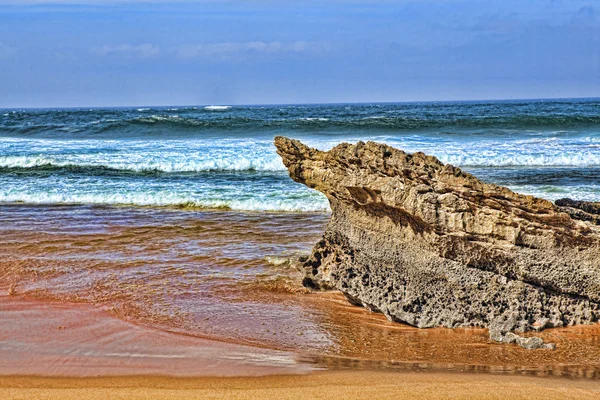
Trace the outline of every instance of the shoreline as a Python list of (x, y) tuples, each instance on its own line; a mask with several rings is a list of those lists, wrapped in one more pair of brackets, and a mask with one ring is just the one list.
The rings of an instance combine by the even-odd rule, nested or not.
[[(335, 354), (319, 354), (300, 350), (286, 350), (223, 339), (190, 335), (142, 325), (119, 318), (97, 305), (39, 300), (21, 296), (0, 296), (0, 312), (6, 322), (0, 332), (0, 377), (28, 377), (78, 379), (98, 377), (158, 376), (177, 378), (309, 375), (317, 373), (348, 373), (360, 371), (372, 373), (485, 375), (491, 377), (526, 377), (596, 381), (600, 380), (600, 365), (567, 363), (558, 359), (553, 363), (537, 364), (525, 363), (521, 364), (501, 363), (483, 359), (473, 363), (450, 362), (439, 359), (402, 359), (381, 359)], [(511, 345), (474, 343), (470, 345), (456, 342), (455, 346), (465, 346), (474, 350), (481, 346), (492, 347), (508, 352), (522, 351)], [(423, 331), (398, 324), (389, 328), (399, 330), (414, 330), (423, 335), (435, 334), (435, 328)], [(440, 328), (439, 334), (459, 334), (454, 330)], [(439, 351), (444, 351), (446, 340), (440, 342)], [(27, 337), (20, 337), (18, 332), (28, 331)], [(366, 313), (364, 309), (356, 308), (356, 313)]]
[(74, 379), (105, 376), (158, 375), (177, 377), (220, 376), (257, 376), (275, 374), (302, 374), (313, 370), (314, 366), (300, 359), (298, 354), (291, 352), (214, 340), (174, 333), (135, 324), (119, 319), (100, 307), (82, 303), (47, 302), (20, 297), (0, 296), (0, 312), (3, 316), (3, 325), (0, 329), (0, 376), (22, 376), (69, 377)]
[[(340, 357), (336, 362), (322, 363), (309, 361), (299, 353), (280, 351), (203, 339), (136, 325), (119, 319), (97, 306), (81, 303), (48, 302), (20, 297), (0, 296), (0, 307), (5, 323), (0, 331), (0, 398), (7, 399), (31, 398), (53, 400), (88, 399), (145, 399), (149, 398), (174, 399), (198, 398), (209, 399), (227, 398), (236, 399), (361, 399), (365, 398), (390, 399), (404, 398), (425, 399), (452, 398), (497, 399), (509, 397), (515, 399), (565, 399), (594, 398), (600, 396), (597, 373), (561, 376), (560, 372), (543, 376), (538, 370), (516, 372), (501, 366), (487, 365), (447, 369), (440, 369), (426, 362), (406, 363), (405, 368), (382, 368), (361, 360)], [(26, 336), (14, 332), (28, 332)]]

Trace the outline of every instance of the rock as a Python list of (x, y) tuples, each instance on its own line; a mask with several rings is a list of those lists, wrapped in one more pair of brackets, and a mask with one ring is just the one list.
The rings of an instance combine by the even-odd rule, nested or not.
[(490, 338), (493, 340), (504, 343), (515, 343), (524, 348), (529, 350), (538, 349), (545, 349), (554, 350), (556, 346), (552, 343), (544, 343), (542, 339), (538, 337), (523, 337), (516, 334), (512, 332), (508, 332), (502, 335), (497, 332), (490, 331)]
[[(600, 314), (600, 227), (581, 219), (546, 200), (515, 193), (506, 188), (482, 182), (472, 175), (423, 153), (409, 154), (386, 145), (370, 142), (352, 145), (344, 143), (327, 152), (310, 148), (296, 140), (277, 136), (274, 143), (292, 179), (324, 193), (329, 199), (332, 215), (322, 239), (316, 244), (310, 257), (301, 262), (301, 269), (305, 272), (304, 285), (313, 289), (333, 289), (342, 291), (350, 302), (382, 313), (389, 319), (422, 328), (479, 326), (489, 328), (491, 339), (506, 342), (506, 333), (596, 322)], [(509, 337), (525, 348), (549, 347), (536, 338)]]
[(600, 225), (600, 203), (595, 202), (578, 201), (566, 198), (555, 200), (555, 204), (563, 211), (567, 213), (572, 217), (579, 220), (589, 221), (596, 225)]

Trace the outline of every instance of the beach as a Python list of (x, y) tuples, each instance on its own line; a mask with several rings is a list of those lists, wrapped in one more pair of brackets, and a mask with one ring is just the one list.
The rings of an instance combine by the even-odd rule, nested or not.
[(271, 350), (174, 334), (125, 323), (99, 309), (81, 304), (50, 303), (2, 297), (0, 303), (5, 325), (0, 350), (0, 397), (7, 399), (77, 399), (81, 398), (142, 399), (148, 398), (181, 399), (193, 398), (270, 399), (302, 398), (317, 399), (412, 398), (421, 399), (456, 398), (499, 399), (509, 397), (517, 399), (568, 399), (591, 398), (600, 395), (596, 370), (582, 367), (566, 376), (558, 364), (543, 372), (534, 366), (511, 371), (499, 366), (489, 369), (483, 368), (486, 359), (480, 369), (465, 365), (447, 369), (424, 362), (395, 367), (352, 363), (324, 366), (303, 358), (297, 353)]
[(359, 372), (333, 372), (296, 376), (275, 376), (244, 378), (191, 378), (145, 377), (62, 378), (16, 377), (0, 378), (0, 397), (11, 399), (24, 399), (31, 398), (52, 400), (57, 399), (145, 399), (150, 398), (173, 399), (258, 399), (340, 399), (363, 399), (367, 398), (388, 399), (406, 398), (417, 399), (551, 399), (573, 399), (596, 398), (600, 393), (597, 382), (565, 380), (552, 380), (536, 378), (461, 374), (405, 373), (363, 371)]
[(339, 291), (312, 291), (302, 285), (303, 276), (295, 264), (320, 240), (331, 215), (327, 197), (291, 180), (271, 141), (277, 132), (304, 138), (307, 143), (326, 150), (342, 141), (375, 140), (410, 151), (423, 151), (455, 164), (484, 180), (552, 200), (568, 195), (598, 202), (598, 100), (542, 102), (218, 107), (39, 110), (3, 110), (0, 119), (0, 295), (0, 398), (297, 398), (398, 398), (399, 393), (408, 398), (592, 398), (598, 395), (600, 371), (600, 324), (582, 325), (545, 330), (535, 335), (556, 346), (556, 350), (526, 350), (515, 345), (492, 342), (486, 328), (422, 329), (389, 320), (382, 314), (352, 305)]

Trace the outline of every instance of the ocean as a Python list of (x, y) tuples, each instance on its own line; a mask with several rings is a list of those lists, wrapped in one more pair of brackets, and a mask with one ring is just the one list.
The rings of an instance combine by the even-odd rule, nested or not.
[(515, 101), (255, 106), (225, 106), (28, 110), (0, 110), (0, 203), (79, 204), (189, 207), (257, 211), (328, 211), (328, 204), (324, 196), (290, 180), (272, 144), (274, 135), (291, 136), (320, 149), (328, 149), (343, 141), (370, 140), (387, 143), (408, 152), (422, 151), (468, 171), (485, 180), (506, 186), (517, 191), (553, 200), (565, 196), (591, 201), (600, 200), (600, 99)]
[(489, 345), (484, 330), (421, 330), (387, 322), (384, 317), (350, 305), (337, 293), (309, 293), (300, 284), (301, 278), (289, 260), (308, 254), (323, 232), (330, 213), (326, 197), (290, 179), (272, 143), (275, 135), (291, 136), (319, 149), (328, 149), (342, 142), (377, 140), (408, 152), (422, 151), (461, 168), (486, 181), (503, 185), (519, 192), (553, 200), (563, 197), (600, 202), (600, 99), (558, 100), (298, 105), (35, 109), (0, 109), (0, 288), (10, 295), (50, 302), (93, 304), (126, 321), (169, 332), (296, 352), (320, 363), (352, 366), (364, 362), (414, 366), (441, 363), (450, 368), (487, 365), (491, 369), (531, 371), (532, 364), (542, 372), (546, 365), (588, 365), (597, 374), (598, 335), (572, 329), (577, 341), (553, 337), (560, 347), (550, 354)]

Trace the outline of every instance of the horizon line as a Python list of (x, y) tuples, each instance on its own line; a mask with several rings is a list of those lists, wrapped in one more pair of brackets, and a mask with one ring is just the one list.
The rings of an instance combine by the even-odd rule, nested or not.
[(395, 101), (361, 101), (339, 102), (319, 102), (297, 103), (233, 103), (189, 104), (186, 105), (182, 104), (127, 105), (75, 106), (22, 106), (0, 107), (1, 110), (8, 110), (25, 109), (29, 110), (74, 109), (99, 109), (122, 108), (138, 108), (151, 107), (155, 108), (170, 107), (180, 107), (184, 108), (189, 107), (224, 106), (239, 107), (276, 106), (296, 106), (339, 105), (390, 104), (438, 103), (493, 102), (526, 101), (549, 101), (572, 100), (591, 100), (600, 99), (598, 96), (590, 96), (586, 97), (575, 97), (521, 98), (503, 98), (481, 99), (447, 100), (417, 100)]

